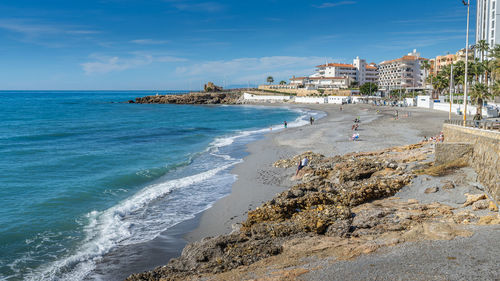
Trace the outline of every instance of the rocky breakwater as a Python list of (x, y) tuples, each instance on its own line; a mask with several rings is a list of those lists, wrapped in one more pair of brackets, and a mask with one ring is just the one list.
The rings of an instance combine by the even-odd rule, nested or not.
[[(399, 217), (398, 211), (394, 206), (374, 205), (370, 208), (365, 206), (374, 200), (386, 198), (393, 195), (410, 182), (416, 175), (413, 171), (427, 166), (426, 159), (431, 152), (422, 144), (418, 144), (370, 153), (357, 153), (341, 156), (327, 157), (309, 152), (305, 153), (310, 159), (310, 164), (299, 172), (298, 177), (293, 176), (299, 183), (249, 213), (247, 220), (242, 223), (239, 229), (228, 235), (204, 239), (186, 246), (179, 258), (173, 259), (166, 265), (157, 268), (152, 271), (132, 275), (126, 280), (193, 280), (218, 274), (221, 280), (239, 278), (233, 275), (233, 269), (241, 269), (278, 256), (289, 251), (291, 245), (312, 237), (320, 240), (329, 238), (348, 239), (362, 235), (371, 235), (394, 231), (404, 231), (412, 228), (412, 215), (422, 221), (425, 215), (409, 211)], [(304, 156), (300, 155), (292, 159), (275, 162), (276, 167), (289, 168), (292, 177), (297, 161)], [(437, 213), (452, 213), (446, 208), (428, 215), (433, 216)], [(430, 208), (414, 206), (413, 209), (426, 210)], [(363, 252), (360, 248), (349, 255)]]
[(241, 93), (237, 92), (231, 92), (201, 93), (194, 93), (175, 95), (155, 95), (142, 97), (138, 97), (135, 101), (132, 101), (129, 103), (149, 104), (241, 104)]

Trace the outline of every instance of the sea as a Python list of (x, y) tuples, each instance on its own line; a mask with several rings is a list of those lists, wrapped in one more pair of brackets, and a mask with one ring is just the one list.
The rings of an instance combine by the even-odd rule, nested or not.
[[(217, 200), (229, 194), (236, 177), (229, 171), (247, 155), (244, 145), (261, 138), (270, 131), (283, 130), (283, 122), (287, 121), (290, 127), (305, 125), (309, 116), (321, 117), (319, 112), (283, 107), (264, 106), (131, 104), (125, 102), (139, 96), (154, 95), (156, 91), (0, 91), (0, 280), (102, 280), (115, 279), (96, 270), (115, 252), (114, 259), (124, 259), (128, 256), (117, 254), (123, 249), (134, 249), (134, 245), (145, 245), (177, 225), (191, 219), (208, 208)], [(163, 91), (158, 94), (182, 94), (184, 91)], [(112, 264), (121, 264), (116, 260)]]

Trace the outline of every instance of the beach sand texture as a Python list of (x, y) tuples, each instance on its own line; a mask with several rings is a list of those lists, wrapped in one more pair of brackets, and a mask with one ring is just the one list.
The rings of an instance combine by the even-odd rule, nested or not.
[[(344, 110), (340, 111), (340, 106), (324, 105), (307, 105), (310, 109), (323, 111), (327, 113), (326, 117), (316, 121), (312, 126), (308, 125), (268, 134), (265, 139), (249, 144), (248, 149), (250, 155), (245, 158), (243, 163), (237, 165), (232, 172), (239, 177), (233, 186), (231, 194), (215, 203), (213, 207), (202, 214), (198, 228), (186, 235), (186, 239), (191, 242), (196, 241), (208, 236), (214, 236), (231, 232), (233, 224), (243, 221), (246, 217), (246, 212), (260, 205), (271, 198), (276, 194), (291, 187), (292, 183), (286, 170), (273, 167), (273, 163), (280, 159), (290, 158), (303, 152), (310, 151), (328, 156), (341, 155), (351, 152), (373, 151), (394, 146), (416, 143), (422, 140), (424, 136), (434, 136), (440, 132), (443, 120), (448, 117), (447, 113), (423, 109), (411, 108), (374, 107), (367, 105), (343, 105)], [(358, 132), (360, 136), (360, 141), (352, 142), (350, 138), (352, 134), (351, 126), (355, 117), (360, 117), (361, 123)], [(394, 112), (398, 108), (401, 119), (394, 120)], [(406, 112), (410, 112), (410, 117), (404, 117)]]
[[(381, 223), (388, 232), (366, 233), (359, 231), (354, 238), (306, 236), (285, 243), (281, 254), (260, 260), (253, 264), (219, 274), (198, 276), (203, 280), (429, 280), (494, 280), (499, 273), (497, 268), (500, 246), (495, 241), (500, 229), (498, 225), (480, 225), (485, 211), (480, 211), (476, 215), (470, 213), (471, 206), (464, 207), (465, 193), (482, 194), (481, 185), (474, 183), (475, 173), (469, 168), (463, 168), (454, 174), (439, 179), (422, 175), (418, 177), (392, 197), (354, 207), (354, 213), (361, 214), (361, 220), (370, 221), (370, 214), (380, 214)], [(327, 112), (327, 116), (314, 124), (270, 133), (264, 139), (248, 145), (249, 156), (232, 170), (238, 177), (230, 195), (216, 202), (214, 206), (200, 215), (198, 227), (184, 236), (190, 242), (198, 241), (205, 237), (211, 237), (229, 233), (247, 219), (248, 211), (253, 210), (283, 191), (296, 184), (294, 180), (295, 168), (275, 168), (272, 163), (309, 151), (322, 154), (328, 157), (355, 152), (377, 151), (391, 147), (417, 143), (425, 137), (433, 136), (439, 133), (446, 113), (414, 108), (399, 110), (399, 120), (394, 119), (394, 108), (363, 105), (348, 105), (341, 112), (338, 107), (329, 105), (309, 105), (308, 108)], [(394, 231), (394, 221), (389, 218), (406, 210), (416, 210), (410, 215), (423, 218), (418, 224), (412, 225), (404, 235)], [(350, 141), (352, 120), (356, 117), (361, 117), (360, 141)], [(442, 186), (449, 182), (455, 182), (457, 187), (446, 191), (425, 192), (437, 185)], [(432, 146), (428, 145), (421, 150), (432, 162)], [(437, 218), (447, 223), (435, 224), (431, 219)], [(196, 275), (189, 278), (197, 281)]]

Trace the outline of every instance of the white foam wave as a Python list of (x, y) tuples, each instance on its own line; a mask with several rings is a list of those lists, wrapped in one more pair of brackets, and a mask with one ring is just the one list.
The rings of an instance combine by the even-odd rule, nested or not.
[[(94, 269), (103, 256), (116, 246), (123, 246), (152, 240), (167, 228), (139, 226), (140, 222), (129, 218), (144, 210), (146, 205), (165, 196), (174, 190), (203, 182), (220, 172), (242, 161), (241, 159), (235, 159), (228, 155), (219, 153), (219, 149), (233, 144), (237, 139), (271, 131), (282, 130), (283, 125), (275, 125), (270, 128), (237, 132), (236, 135), (221, 137), (214, 140), (207, 149), (210, 154), (228, 161), (229, 163), (213, 169), (194, 175), (149, 186), (115, 206), (102, 212), (92, 211), (86, 215), (86, 221), (84, 229), (86, 237), (79, 248), (71, 255), (50, 264), (38, 271), (27, 276), (26, 280), (81, 280), (87, 277)], [(289, 123), (288, 127), (298, 127), (308, 124), (308, 117), (313, 116), (318, 119), (326, 115), (322, 112), (299, 109), (289, 109), (300, 114), (295, 120)]]
[(237, 163), (231, 163), (226, 165), (194, 175), (157, 184), (148, 187), (140, 191), (130, 198), (123, 201), (119, 204), (103, 212), (95, 211), (90, 212), (87, 216), (88, 222), (85, 228), (86, 238), (75, 254), (50, 264), (39, 272), (29, 275), (26, 280), (80, 280), (86, 277), (95, 267), (95, 263), (100, 260), (102, 256), (118, 245), (126, 245), (146, 241), (153, 239), (160, 234), (161, 230), (156, 231), (153, 233), (140, 233), (139, 237), (134, 236), (134, 223), (126, 219), (128, 215), (132, 215), (135, 212), (139, 212), (149, 203), (168, 194), (173, 190), (202, 182), (214, 176), (221, 171), (231, 167)]

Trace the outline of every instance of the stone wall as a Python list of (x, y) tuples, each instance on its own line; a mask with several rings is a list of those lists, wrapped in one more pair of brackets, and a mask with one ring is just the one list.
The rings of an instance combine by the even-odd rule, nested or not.
[(436, 165), (441, 165), (447, 163), (452, 162), (456, 160), (465, 158), (468, 159), (473, 156), (473, 144), (467, 143), (463, 143), (447, 142), (445, 143), (436, 143), (435, 150), (435, 161)]
[(477, 173), (480, 181), (488, 190), (497, 202), (497, 204), (500, 203), (500, 133), (498, 132), (491, 131), (448, 124), (443, 124), (443, 131), (446, 143), (454, 143), (458, 142), (463, 143), (469, 143), (473, 145), (473, 153), (469, 160), (472, 166)]

